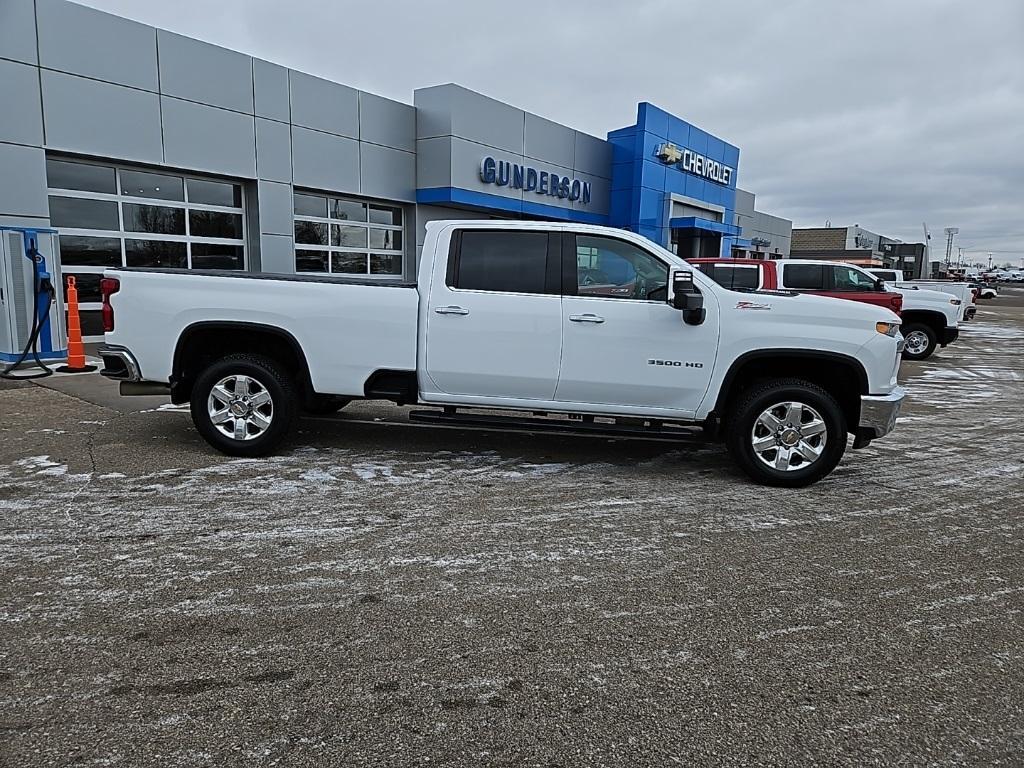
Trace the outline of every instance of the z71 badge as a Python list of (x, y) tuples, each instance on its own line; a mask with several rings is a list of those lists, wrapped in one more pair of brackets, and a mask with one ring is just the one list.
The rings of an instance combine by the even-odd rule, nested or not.
[(771, 304), (749, 301), (739, 301), (736, 305), (736, 309), (745, 310), (771, 310)]

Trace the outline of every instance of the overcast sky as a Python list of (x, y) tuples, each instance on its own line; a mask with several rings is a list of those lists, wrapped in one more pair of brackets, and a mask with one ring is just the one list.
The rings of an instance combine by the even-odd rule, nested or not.
[(452, 81), (597, 136), (635, 122), (637, 101), (649, 101), (740, 147), (739, 185), (756, 193), (758, 209), (793, 219), (795, 227), (856, 224), (886, 236), (919, 242), (925, 221), (933, 234), (932, 245), (944, 250), (943, 227), (959, 226), (958, 245), (986, 260), (992, 250), (995, 262), (1024, 259), (1024, 3), (1020, 0), (736, 0), (728, 2), (673, 0), (519, 0), (515, 2), (366, 0), (81, 0), (85, 4), (209, 41), (411, 104), (414, 88)]

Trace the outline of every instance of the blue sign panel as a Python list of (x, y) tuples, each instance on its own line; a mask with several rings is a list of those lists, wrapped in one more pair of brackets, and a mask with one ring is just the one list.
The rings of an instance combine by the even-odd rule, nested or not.
[(487, 156), (481, 160), (480, 177), (485, 184), (495, 184), (538, 194), (576, 201), (582, 204), (589, 204), (591, 200), (591, 183), (550, 171), (540, 170), (533, 167)]

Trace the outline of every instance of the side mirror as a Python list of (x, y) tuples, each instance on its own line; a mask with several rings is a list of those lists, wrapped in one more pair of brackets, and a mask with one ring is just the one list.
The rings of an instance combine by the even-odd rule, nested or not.
[(703, 296), (695, 286), (692, 271), (672, 271), (671, 278), (671, 284), (672, 290), (669, 302), (673, 308), (682, 311), (684, 323), (692, 325), (698, 325), (703, 323), (706, 315)]

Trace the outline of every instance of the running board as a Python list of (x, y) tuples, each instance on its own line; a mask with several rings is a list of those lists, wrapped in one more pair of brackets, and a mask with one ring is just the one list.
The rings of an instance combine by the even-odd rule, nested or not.
[[(686, 441), (705, 441), (702, 429), (697, 425), (684, 427), (680, 426), (663, 425), (657, 420), (650, 420), (659, 426), (638, 426), (596, 422), (593, 415), (561, 419), (487, 415), (470, 413), (447, 412), (438, 410), (413, 410), (407, 415), (410, 421), (429, 424), (478, 428), (504, 429), (569, 434), (592, 434), (609, 437), (640, 438)], [(635, 422), (642, 419), (630, 419)]]

